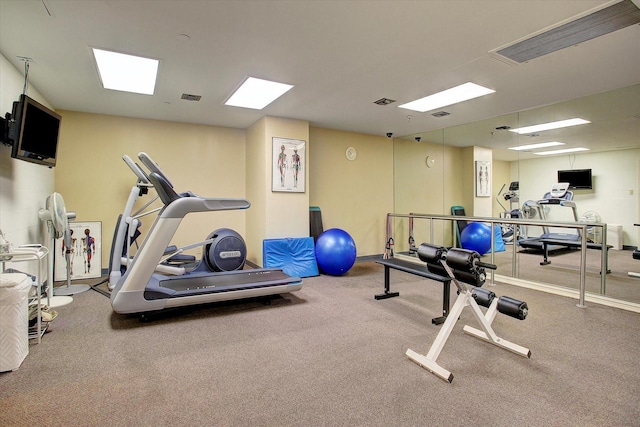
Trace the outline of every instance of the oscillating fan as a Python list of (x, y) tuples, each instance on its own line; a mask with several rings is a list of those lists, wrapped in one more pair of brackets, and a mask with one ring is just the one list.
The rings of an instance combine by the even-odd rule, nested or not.
[(537, 211), (535, 207), (530, 203), (529, 202), (531, 201), (528, 201), (524, 203), (522, 208), (523, 218), (528, 219), (532, 219), (536, 217), (537, 215)]
[[(529, 200), (522, 205), (521, 211), (523, 219), (533, 219), (537, 217), (538, 211), (536, 206), (536, 202)], [(522, 225), (519, 230), (519, 234), (521, 239), (526, 239), (528, 235), (528, 226)]]
[(55, 239), (64, 237), (66, 265), (66, 286), (62, 286), (54, 289), (54, 295), (68, 296), (86, 291), (90, 289), (90, 285), (78, 284), (71, 285), (71, 273), (70, 269), (71, 259), (71, 232), (68, 221), (75, 218), (75, 214), (71, 213), (67, 213), (62, 195), (54, 191), (46, 200), (46, 209), (41, 209), (39, 212), (40, 219), (47, 222), (52, 243), (51, 247), (55, 249)]
[[(599, 227), (595, 227), (587, 227), (586, 231), (587, 237), (589, 241), (597, 243), (601, 243), (602, 236), (601, 238), (602, 229)], [(594, 223), (600, 223), (601, 219), (600, 215), (594, 211), (586, 211), (579, 219), (579, 221), (593, 224)]]

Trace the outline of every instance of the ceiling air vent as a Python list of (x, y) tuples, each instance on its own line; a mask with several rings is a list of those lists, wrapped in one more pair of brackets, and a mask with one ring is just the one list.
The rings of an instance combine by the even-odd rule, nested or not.
[(598, 37), (636, 24), (640, 23), (640, 8), (631, 0), (624, 0), (597, 10), (593, 10), (526, 37), (521, 40), (489, 52), (493, 57), (513, 64), (520, 64), (545, 55)]
[(445, 111), (441, 111), (437, 112), (430, 114), (435, 117), (444, 117), (450, 115), (450, 113)]
[(181, 97), (182, 100), (195, 101), (199, 101), (201, 100), (201, 96), (200, 95), (196, 95), (183, 93)]
[(386, 98), (381, 98), (375, 101), (374, 100), (374, 104), (381, 105), (388, 105), (392, 103), (396, 102), (396, 100), (394, 100)]

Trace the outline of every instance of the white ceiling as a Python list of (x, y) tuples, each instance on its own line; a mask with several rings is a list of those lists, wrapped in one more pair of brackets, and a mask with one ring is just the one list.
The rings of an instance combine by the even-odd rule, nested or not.
[[(640, 84), (640, 25), (636, 25), (519, 65), (510, 65), (493, 58), (488, 52), (592, 9), (612, 2), (599, 0), (348, 1), (193, 1), (189, 0), (157, 1), (0, 0), (0, 52), (21, 71), (25, 65), (18, 57), (32, 57), (28, 84), (39, 91), (56, 109), (241, 128), (247, 128), (265, 115), (306, 120), (313, 126), (379, 135), (389, 132), (401, 136), (458, 125), (624, 87)], [(95, 47), (161, 59), (159, 78), (154, 96), (137, 95), (101, 89), (90, 48)], [(497, 93), (444, 109), (452, 115), (442, 118), (397, 108), (401, 104), (468, 81), (495, 89)], [(223, 106), (225, 100), (248, 75), (295, 85), (293, 89), (261, 111)], [(398, 101), (383, 107), (372, 103), (383, 96)], [(198, 103), (179, 99), (183, 93), (203, 96)], [(636, 102), (629, 116), (640, 115)]]

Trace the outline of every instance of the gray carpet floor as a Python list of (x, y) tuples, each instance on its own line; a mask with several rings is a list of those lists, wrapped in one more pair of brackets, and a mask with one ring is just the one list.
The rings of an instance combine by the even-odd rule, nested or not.
[(499, 283), (490, 290), (527, 301), (531, 312), (524, 322), (499, 314), (492, 325), (499, 336), (531, 349), (532, 355), (529, 360), (462, 333), (463, 324), (477, 325), (469, 309), (463, 312), (437, 361), (456, 376), (450, 385), (405, 358), (407, 347), (425, 355), (441, 327), (432, 325), (430, 319), (441, 314), (441, 284), (396, 271), (391, 272), (393, 290), (400, 291), (400, 297), (377, 301), (372, 297), (383, 289), (383, 268), (373, 262), (359, 262), (343, 277), (319, 276), (305, 279), (302, 291), (272, 299), (270, 305), (258, 300), (213, 304), (170, 313), (145, 324), (135, 317), (113, 314), (108, 298), (92, 290), (75, 296), (73, 303), (57, 309), (59, 315), (40, 344), (31, 344), (30, 353), (17, 371), (0, 374), (0, 426), (428, 426), (639, 426), (640, 414), (640, 314), (594, 304), (578, 309), (576, 300)]

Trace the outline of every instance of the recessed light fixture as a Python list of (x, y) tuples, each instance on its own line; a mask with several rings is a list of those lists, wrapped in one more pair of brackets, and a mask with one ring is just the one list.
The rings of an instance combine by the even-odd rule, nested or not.
[(450, 113), (445, 111), (440, 111), (436, 112), (431, 114), (431, 115), (438, 118), (442, 117), (446, 117), (446, 116), (450, 115)]
[(556, 146), (560, 145), (564, 145), (564, 143), (555, 141), (551, 141), (553, 142), (548, 142), (533, 144), (524, 145), (520, 146), (508, 147), (508, 149), (517, 151), (534, 149), (541, 148)]
[(262, 109), (294, 87), (291, 85), (280, 83), (249, 77), (244, 82), (236, 91), (225, 103), (226, 105), (254, 109)]
[(150, 95), (154, 95), (159, 62), (159, 60), (125, 54), (93, 48), (93, 52), (97, 66), (100, 79), (104, 88), (114, 90)]
[(587, 148), (582, 147), (578, 147), (576, 148), (572, 148), (556, 150), (539, 152), (535, 152), (532, 154), (541, 155), (548, 155), (561, 154), (574, 152), (589, 151), (589, 149)]
[(399, 108), (403, 108), (421, 112), (429, 111), (475, 98), (496, 92), (494, 90), (469, 82), (463, 84), (446, 90), (399, 106)]
[(573, 118), (570, 119), (546, 123), (536, 125), (513, 129), (509, 129), (510, 132), (514, 132), (520, 134), (526, 134), (567, 127), (584, 124), (590, 123), (591, 122), (580, 118)]
[(397, 102), (395, 100), (383, 97), (373, 102), (375, 104), (385, 106), (383, 105), (388, 105), (392, 103)]

